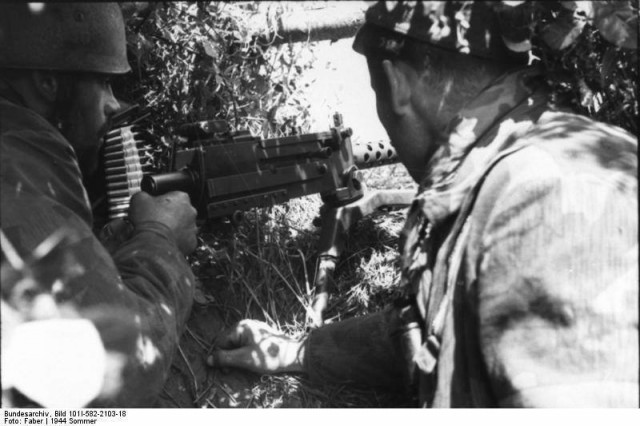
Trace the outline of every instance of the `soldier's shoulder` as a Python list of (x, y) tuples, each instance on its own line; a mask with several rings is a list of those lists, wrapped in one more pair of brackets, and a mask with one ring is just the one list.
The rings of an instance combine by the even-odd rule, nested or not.
[(521, 197), (532, 196), (541, 192), (559, 190), (563, 188), (588, 187), (592, 192), (603, 191), (611, 195), (627, 197), (637, 194), (638, 173), (637, 164), (637, 138), (620, 128), (606, 124), (575, 114), (554, 112), (543, 114), (534, 126), (517, 139), (516, 144), (522, 144), (522, 148), (502, 159), (489, 171), (484, 187), (484, 193), (493, 193), (493, 199), (505, 195)]
[(548, 161), (552, 161), (562, 169), (568, 171), (578, 169), (583, 171), (590, 170), (596, 173), (605, 173), (615, 171), (637, 175), (638, 140), (636, 136), (619, 127), (594, 120), (584, 116), (568, 112), (550, 112), (543, 113), (536, 123), (523, 135), (519, 139), (517, 143), (527, 145), (522, 155), (526, 156), (533, 151), (543, 152)]
[(631, 151), (637, 152), (637, 137), (623, 129), (613, 125), (597, 121), (575, 113), (558, 111), (549, 111), (542, 114), (538, 120), (523, 137), (530, 143), (548, 149), (564, 150), (577, 148), (592, 149), (616, 149), (624, 152)]

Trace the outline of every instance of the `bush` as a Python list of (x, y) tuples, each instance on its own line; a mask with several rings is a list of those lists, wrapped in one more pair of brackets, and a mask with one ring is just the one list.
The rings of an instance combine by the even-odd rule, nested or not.
[(547, 83), (552, 91), (552, 102), (560, 106), (567, 106), (592, 118), (619, 126), (637, 135), (638, 107), (638, 57), (637, 53), (638, 21), (638, 2), (622, 1), (608, 2), (568, 2), (540, 2), (535, 11), (536, 33), (534, 37), (534, 51), (538, 55), (544, 69)]
[(314, 63), (310, 45), (301, 43), (272, 47), (264, 42), (251, 30), (249, 17), (259, 14), (270, 14), (283, 11), (287, 4), (252, 2), (204, 2), (198, 3), (169, 2), (165, 3), (150, 3), (137, 8), (130, 4), (126, 7), (128, 46), (133, 73), (118, 83), (117, 92), (127, 102), (140, 104), (152, 112), (151, 125), (157, 131), (172, 131), (177, 125), (195, 121), (216, 119), (225, 120), (235, 129), (249, 129), (252, 133), (271, 137), (298, 132), (308, 124), (308, 106), (298, 82), (304, 71)]

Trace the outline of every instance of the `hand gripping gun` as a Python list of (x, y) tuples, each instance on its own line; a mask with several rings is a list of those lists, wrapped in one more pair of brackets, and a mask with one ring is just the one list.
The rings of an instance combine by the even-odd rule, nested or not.
[[(332, 286), (334, 270), (343, 248), (347, 231), (356, 221), (383, 206), (408, 206), (415, 195), (412, 190), (386, 190), (366, 191), (359, 170), (398, 162), (397, 154), (390, 144), (381, 142), (356, 144), (351, 143), (352, 130), (343, 126), (341, 114), (335, 113), (334, 126), (330, 131), (267, 139), (253, 136), (247, 131), (232, 132), (225, 121), (204, 121), (185, 125), (178, 129), (178, 136), (172, 146), (168, 172), (158, 174), (143, 174), (139, 187), (153, 196), (176, 190), (188, 193), (201, 221), (227, 217), (236, 222), (241, 220), (242, 212), (254, 207), (267, 207), (310, 194), (319, 194), (324, 204), (320, 211), (321, 231), (314, 286), (316, 290), (310, 317), (314, 326), (323, 324), (322, 314), (327, 305), (329, 290)], [(134, 178), (139, 179), (140, 173), (136, 170)]]

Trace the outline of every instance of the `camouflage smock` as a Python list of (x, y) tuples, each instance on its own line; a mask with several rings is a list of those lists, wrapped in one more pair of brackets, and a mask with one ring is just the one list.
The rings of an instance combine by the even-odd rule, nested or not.
[(186, 260), (176, 245), (170, 229), (161, 223), (148, 222), (136, 229), (131, 238), (110, 254), (92, 233), (92, 215), (75, 154), (70, 144), (57, 129), (36, 113), (0, 96), (0, 161), (1, 204), (0, 213), (2, 230), (21, 255), (26, 257), (39, 244), (61, 227), (72, 233), (75, 241), (69, 249), (84, 273), (68, 282), (65, 287), (56, 289), (58, 300), (69, 301), (95, 320), (106, 350), (125, 354), (126, 360), (122, 388), (115, 397), (100, 401), (100, 405), (127, 407), (152, 405), (163, 385), (192, 304), (195, 279)]
[(451, 124), (449, 138), (430, 162), (401, 236), (401, 282), (414, 301), (421, 320), (421, 345), (408, 362), (397, 332), (403, 326), (394, 307), (376, 314), (329, 325), (311, 333), (306, 344), (306, 370), (312, 379), (320, 381), (357, 382), (403, 390), (406, 365), (417, 367), (417, 387), (420, 406), (449, 407), (638, 406), (638, 339), (637, 138), (620, 129), (567, 112), (549, 111), (545, 93), (523, 83), (536, 78), (534, 69), (524, 69), (501, 79), (478, 95)]

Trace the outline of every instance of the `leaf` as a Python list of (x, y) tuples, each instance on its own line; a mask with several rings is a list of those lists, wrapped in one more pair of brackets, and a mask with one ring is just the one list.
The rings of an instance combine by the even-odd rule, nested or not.
[(218, 54), (215, 47), (212, 42), (205, 41), (202, 43), (205, 53), (205, 54), (214, 59), (218, 59)]
[(194, 17), (197, 17), (198, 13), (198, 6), (197, 4), (193, 4), (189, 6), (186, 12), (188, 14)]
[(631, 49), (637, 49), (638, 29), (638, 11), (633, 9), (629, 3), (620, 1), (621, 2), (594, 2), (595, 16), (595, 24), (603, 37), (608, 41), (620, 47)]
[(595, 2), (589, 1), (561, 1), (560, 3), (564, 8), (569, 10), (580, 15), (587, 17), (588, 19), (592, 19), (594, 15), (594, 8), (593, 3)]
[(560, 16), (558, 19), (544, 27), (541, 32), (541, 37), (550, 48), (554, 50), (563, 50), (572, 44), (578, 37), (581, 34), (584, 24), (577, 24), (566, 16)]

